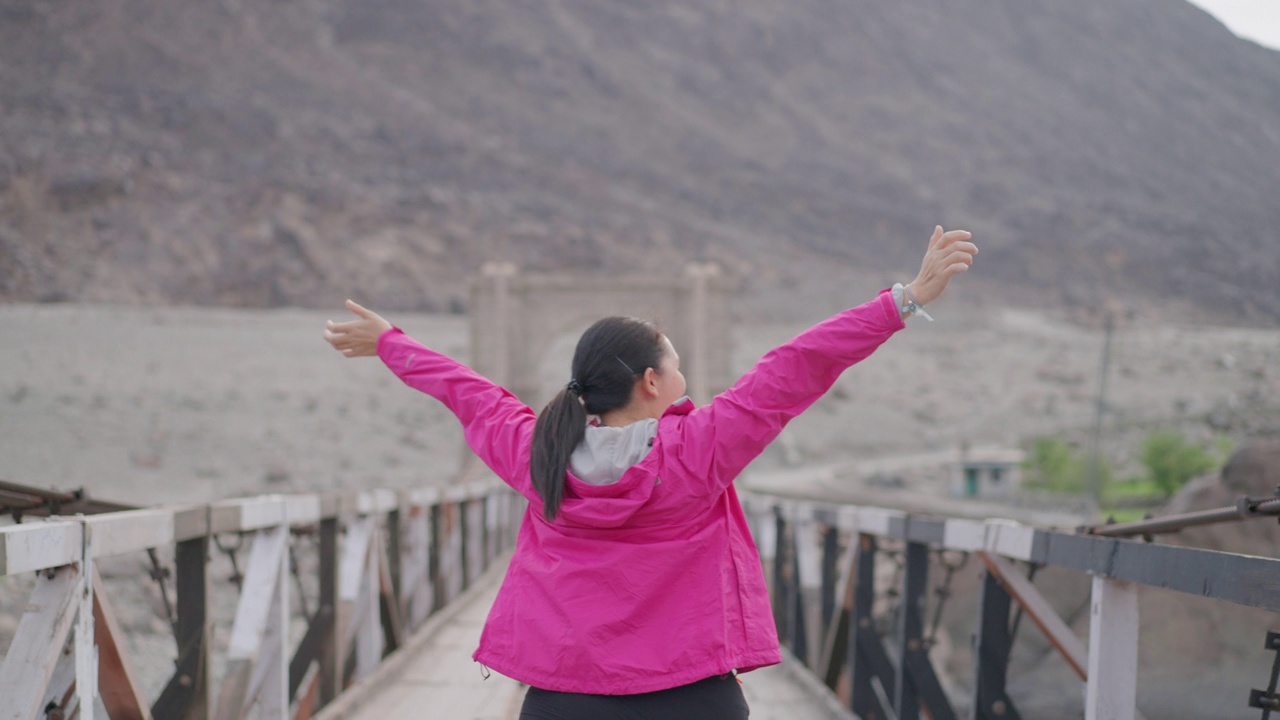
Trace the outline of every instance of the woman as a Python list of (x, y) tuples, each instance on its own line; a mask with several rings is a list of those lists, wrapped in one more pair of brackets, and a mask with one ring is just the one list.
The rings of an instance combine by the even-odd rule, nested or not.
[(880, 293), (876, 300), (837, 314), (768, 353), (732, 387), (699, 409), (686, 397), (677, 353), (667, 338), (649, 323), (629, 318), (607, 318), (596, 323), (579, 339), (569, 381), (539, 416), (510, 393), (457, 362), (420, 345), (378, 315), (348, 300), (356, 321), (328, 324), (324, 338), (347, 357), (378, 355), (405, 383), (440, 400), (460, 419), (469, 445), (500, 477), (529, 500), (509, 569), (485, 625), (474, 660), (529, 685), (522, 720), (573, 718), (745, 718), (749, 713), (735, 674), (780, 662), (778, 641), (758, 555), (732, 482), (792, 419), (827, 391), (843, 370), (866, 357), (923, 308), (942, 294), (952, 277), (968, 268), (977, 252), (968, 232), (935, 229), (916, 279)]

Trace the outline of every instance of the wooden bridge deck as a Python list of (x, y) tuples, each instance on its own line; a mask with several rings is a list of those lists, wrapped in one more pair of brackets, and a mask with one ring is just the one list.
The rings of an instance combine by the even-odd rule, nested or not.
[[(526, 686), (494, 672), (486, 680), (479, 665), (471, 659), (484, 621), (498, 589), (506, 565), (499, 565), (491, 570), (458, 599), (427, 622), (402, 649), (386, 660), (375, 674), (344, 693), (318, 717), (322, 720), (415, 717), (446, 717), (458, 720), (517, 720)], [(817, 682), (790, 668), (790, 662), (742, 675), (743, 687), (754, 720), (853, 720)]]

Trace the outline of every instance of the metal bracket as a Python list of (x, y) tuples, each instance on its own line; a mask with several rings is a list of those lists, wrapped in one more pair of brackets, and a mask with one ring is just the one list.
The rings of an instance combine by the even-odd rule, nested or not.
[(1280, 633), (1268, 632), (1266, 637), (1265, 648), (1270, 651), (1276, 652), (1276, 658), (1273, 665), (1267, 690), (1252, 689), (1249, 698), (1249, 707), (1263, 709), (1261, 720), (1269, 720), (1273, 711), (1280, 711), (1280, 694), (1276, 693), (1278, 681), (1280, 681)]

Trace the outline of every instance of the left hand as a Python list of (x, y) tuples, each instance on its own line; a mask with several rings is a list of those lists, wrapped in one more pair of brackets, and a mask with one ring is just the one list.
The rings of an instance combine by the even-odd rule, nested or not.
[(968, 231), (956, 230), (944, 232), (942, 226), (937, 226), (931, 238), (918, 275), (910, 284), (911, 291), (918, 303), (925, 306), (937, 299), (943, 292), (952, 278), (958, 274), (967, 271), (978, 251), (977, 247), (969, 241), (972, 236)]
[(378, 314), (363, 307), (351, 300), (346, 300), (346, 307), (360, 319), (338, 323), (331, 320), (327, 321), (324, 337), (333, 347), (347, 357), (376, 356), (378, 339), (387, 330), (393, 326)]

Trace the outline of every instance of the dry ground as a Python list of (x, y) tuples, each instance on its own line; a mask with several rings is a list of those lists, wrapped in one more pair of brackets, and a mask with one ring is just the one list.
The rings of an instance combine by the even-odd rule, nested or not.
[[(341, 314), (302, 310), (256, 311), (56, 305), (0, 305), (0, 479), (60, 489), (87, 488), (94, 497), (144, 505), (206, 500), (251, 494), (448, 482), (464, 458), (458, 426), (437, 403), (404, 387), (374, 359), (343, 360), (321, 340), (323, 321)], [(952, 301), (938, 304), (933, 324), (917, 320), (872, 358), (843, 375), (834, 391), (799, 419), (753, 468), (758, 482), (773, 482), (809, 465), (847, 468), (885, 457), (937, 454), (963, 443), (1014, 446), (1040, 433), (1083, 441), (1091, 428), (1103, 345), (1102, 333), (1043, 314)], [(1105, 429), (1107, 454), (1122, 468), (1133, 469), (1140, 437), (1153, 427), (1178, 426), (1193, 438), (1275, 436), (1280, 419), (1280, 331), (1132, 319), (1122, 322), (1114, 337)], [(137, 582), (140, 559), (102, 565), (117, 605), (138, 610), (122, 618), (141, 664), (148, 694), (156, 694), (174, 655), (154, 584)], [(391, 318), (414, 337), (466, 360), (469, 328), (463, 316), (396, 314)], [(739, 325), (735, 360), (741, 370), (800, 325)], [(1218, 616), (1231, 608), (1213, 607), (1192, 613), (1210, 623), (1195, 636), (1207, 641), (1226, 629), (1247, 635), (1231, 647), (1261, 645), (1263, 629), (1253, 620), (1238, 628)], [(1267, 668), (1258, 651), (1239, 658), (1219, 657), (1214, 666), (1232, 667), (1236, 684), (1263, 683)], [(0, 581), (0, 649), (16, 618), (5, 613), (24, 597), (26, 578)], [(1200, 696), (1219, 689), (1225, 717), (1245, 717), (1232, 689), (1204, 673)], [(1074, 704), (1072, 680), (1033, 672)], [(1083, 599), (1075, 582), (1064, 585), (1060, 603), (1078, 609)], [(1151, 689), (1186, 686), (1187, 675), (1176, 675)], [(1055, 694), (1034, 689), (1032, 677), (1018, 684), (1046, 700)], [(228, 617), (235, 600), (228, 595), (217, 603)], [(958, 626), (968, 626), (969, 610), (957, 607)], [(957, 658), (967, 650), (962, 636), (954, 641)]]
[[(342, 314), (302, 310), (256, 311), (56, 305), (0, 305), (0, 479), (62, 489), (85, 487), (96, 497), (146, 505), (262, 493), (445, 482), (457, 469), (463, 454), (458, 426), (436, 402), (404, 387), (374, 359), (346, 360), (330, 350), (320, 337), (324, 320)], [(1103, 344), (1101, 332), (1028, 311), (941, 303), (933, 324), (916, 321), (866, 362), (844, 374), (834, 391), (796, 421), (756, 467), (835, 462), (950, 449), (964, 441), (976, 445), (1016, 445), (1039, 433), (1086, 440), (1093, 418)], [(1190, 437), (1275, 435), (1280, 427), (1280, 331), (1135, 321), (1121, 325), (1113, 340), (1105, 431), (1108, 455), (1123, 467), (1132, 467), (1141, 435), (1154, 426), (1181, 426)], [(423, 342), (466, 360), (469, 330), (465, 316), (396, 314), (391, 319)], [(796, 325), (738, 326), (736, 356), (740, 369), (801, 328)]]

